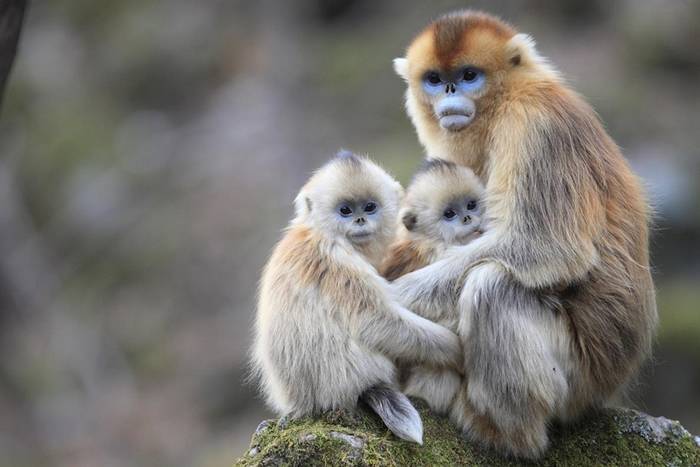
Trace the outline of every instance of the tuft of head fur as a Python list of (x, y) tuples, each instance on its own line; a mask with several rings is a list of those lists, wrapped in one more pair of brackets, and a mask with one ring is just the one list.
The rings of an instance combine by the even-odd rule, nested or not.
[(397, 214), (403, 190), (400, 184), (383, 169), (368, 158), (342, 149), (323, 166), (314, 173), (295, 198), (296, 217), (291, 224), (306, 226), (324, 235), (329, 239), (346, 239), (347, 226), (341, 222), (337, 212), (338, 203), (360, 199), (371, 200), (377, 204), (376, 224), (369, 242), (361, 245), (352, 245), (372, 263), (376, 264), (382, 253), (394, 238), (397, 226)]
[(473, 65), (492, 73), (512, 67), (514, 58), (519, 50), (509, 48), (508, 43), (518, 33), (510, 25), (496, 17), (479, 11), (465, 10), (443, 15), (427, 26), (413, 41), (407, 49), (406, 57), (394, 60), (395, 71), (409, 82), (420, 78), (427, 69), (449, 69), (466, 64)]

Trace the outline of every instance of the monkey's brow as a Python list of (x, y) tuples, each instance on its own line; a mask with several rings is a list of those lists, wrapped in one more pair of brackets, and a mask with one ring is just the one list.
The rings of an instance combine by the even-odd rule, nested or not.
[(333, 206), (337, 206), (343, 204), (356, 205), (363, 201), (362, 198), (358, 197), (341, 197), (336, 199), (336, 200), (333, 204)]

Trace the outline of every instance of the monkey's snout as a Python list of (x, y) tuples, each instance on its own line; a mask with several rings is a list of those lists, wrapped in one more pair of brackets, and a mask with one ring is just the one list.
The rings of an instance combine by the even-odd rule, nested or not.
[(440, 125), (444, 128), (451, 131), (458, 131), (466, 127), (473, 119), (476, 111), (476, 107), (472, 100), (464, 96), (454, 95), (448, 95), (440, 100), (435, 106), (435, 113), (439, 120)]
[(468, 215), (463, 218), (463, 224), (470, 224), (472, 221), (472, 217), (469, 215)]
[(355, 219), (355, 223), (359, 225), (364, 225), (366, 223), (366, 219), (362, 217)]

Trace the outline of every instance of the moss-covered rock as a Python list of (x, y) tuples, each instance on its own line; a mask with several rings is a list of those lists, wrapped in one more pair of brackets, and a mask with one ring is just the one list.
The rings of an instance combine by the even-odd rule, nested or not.
[[(249, 451), (235, 463), (240, 466), (375, 465), (399, 466), (472, 465), (505, 466), (529, 464), (518, 460), (505, 458), (494, 452), (483, 449), (465, 440), (454, 426), (445, 419), (431, 414), (423, 404), (415, 402), (422, 415), (424, 426), (424, 445), (420, 446), (397, 439), (386, 429), (375, 415), (362, 408), (355, 413), (331, 412), (320, 418), (293, 421), (281, 420), (269, 420), (261, 423), (253, 436)], [(553, 427), (551, 434), (552, 445), (546, 455), (537, 465), (566, 466), (593, 466), (608, 465), (631, 466), (700, 466), (700, 437), (691, 436), (679, 423), (661, 417), (657, 418), (629, 409), (606, 409), (571, 425)]]

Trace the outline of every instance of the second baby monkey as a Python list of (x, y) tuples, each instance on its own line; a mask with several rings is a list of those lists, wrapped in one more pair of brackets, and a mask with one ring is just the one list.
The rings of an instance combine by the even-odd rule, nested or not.
[[(380, 269), (381, 274), (390, 281), (434, 262), (449, 246), (465, 244), (479, 236), (484, 228), (482, 201), (484, 188), (476, 175), (468, 168), (440, 159), (428, 159), (417, 172), (407, 190), (399, 216), (403, 225), (397, 241), (393, 243)], [(457, 372), (442, 368), (435, 368), (424, 364), (409, 368), (405, 373), (404, 392), (425, 399), (433, 410), (440, 413), (446, 413), (461, 383), (461, 377)], [(459, 291), (454, 294), (455, 305), (431, 310), (431, 316), (423, 316), (456, 331), (459, 318), (456, 307)]]
[(434, 262), (449, 246), (465, 244), (477, 237), (483, 231), (482, 218), (482, 200), (484, 188), (476, 175), (469, 169), (441, 159), (427, 159), (416, 174), (407, 190), (399, 215), (404, 228), (400, 233), (397, 241), (393, 243), (381, 266), (381, 274), (391, 281), (401, 276)]

